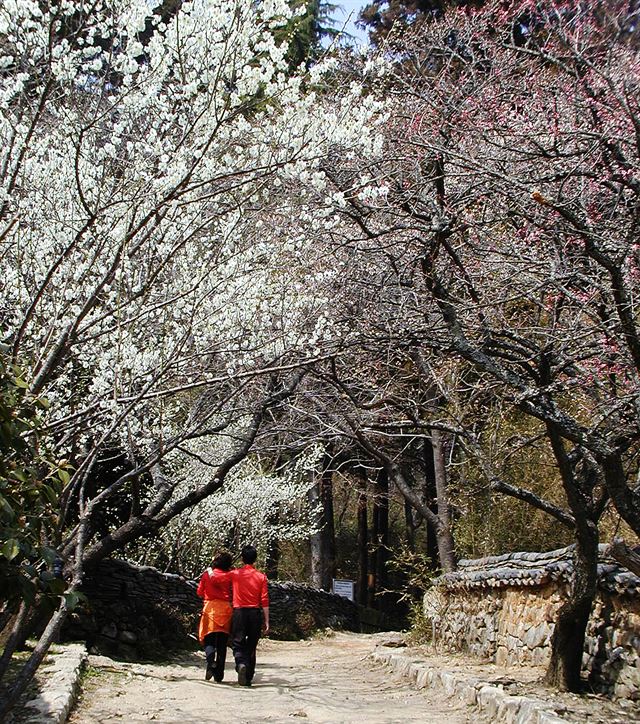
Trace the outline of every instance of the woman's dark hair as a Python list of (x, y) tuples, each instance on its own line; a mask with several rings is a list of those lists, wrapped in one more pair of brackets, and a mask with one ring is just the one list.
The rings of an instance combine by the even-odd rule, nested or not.
[(225, 571), (229, 571), (232, 565), (232, 555), (228, 552), (225, 551), (217, 553), (212, 562), (212, 568), (216, 569), (220, 569)]

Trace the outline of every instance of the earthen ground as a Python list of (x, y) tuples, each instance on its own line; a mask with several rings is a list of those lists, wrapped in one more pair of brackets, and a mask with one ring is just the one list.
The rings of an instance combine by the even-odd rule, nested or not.
[[(388, 724), (400, 722), (430, 722), (436, 724), (489, 724), (490, 718), (437, 689), (416, 690), (410, 682), (367, 657), (381, 639), (374, 636), (342, 634), (308, 641), (290, 642), (264, 640), (259, 643), (257, 675), (251, 688), (238, 687), (230, 650), (224, 682), (218, 684), (204, 679), (204, 659), (201, 653), (188, 654), (164, 663), (128, 663), (92, 656), (82, 695), (69, 721), (73, 724), (96, 724), (104, 722), (154, 722), (188, 724), (212, 722), (227, 722), (237, 724), (302, 721), (321, 723), (360, 722), (368, 724)], [(469, 673), (494, 683), (504, 682), (506, 689), (520, 689), (517, 693), (552, 700), (554, 694), (535, 681), (541, 671), (516, 668), (502, 669), (463, 657), (438, 656), (423, 649), (412, 649), (408, 654), (422, 657), (428, 664)], [(596, 699), (565, 695), (557, 700), (559, 714), (568, 721), (596, 724), (636, 721), (634, 709)]]
[(167, 663), (126, 664), (101, 657), (90, 657), (90, 669), (84, 683), (82, 696), (70, 720), (73, 724), (95, 724), (99, 722), (156, 722), (184, 724), (214, 722), (249, 724), (260, 722), (365, 722), (369, 724), (430, 721), (446, 724), (482, 724), (488, 721), (460, 702), (450, 700), (441, 692), (418, 690), (367, 658), (374, 644), (368, 636), (340, 634), (334, 637), (296, 642), (262, 640), (259, 645), (256, 677), (251, 688), (238, 687), (230, 650), (227, 660), (225, 680), (219, 684), (204, 680), (204, 658), (196, 652)]

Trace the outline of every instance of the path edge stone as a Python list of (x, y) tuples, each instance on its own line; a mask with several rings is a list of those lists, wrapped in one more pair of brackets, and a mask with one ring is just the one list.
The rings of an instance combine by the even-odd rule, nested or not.
[(564, 724), (568, 721), (549, 708), (546, 702), (530, 697), (509, 694), (501, 687), (470, 677), (458, 673), (427, 665), (424, 661), (408, 655), (377, 649), (370, 653), (369, 658), (388, 667), (395, 673), (409, 679), (416, 688), (438, 688), (445, 691), (450, 697), (458, 699), (469, 706), (474, 706), (490, 716), (493, 722), (504, 722), (508, 724)]
[(56, 645), (55, 653), (50, 654), (50, 660), (42, 665), (39, 670), (40, 678), (44, 683), (38, 695), (25, 703), (21, 709), (25, 724), (65, 724), (73, 708), (81, 687), (81, 678), (87, 664), (88, 656), (84, 644), (73, 644)]

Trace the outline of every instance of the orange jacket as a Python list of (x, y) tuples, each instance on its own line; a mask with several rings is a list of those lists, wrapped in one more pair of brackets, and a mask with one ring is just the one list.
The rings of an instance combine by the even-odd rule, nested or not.
[(210, 567), (205, 570), (200, 579), (197, 591), (198, 596), (207, 600), (216, 600), (231, 601), (231, 571), (224, 571), (220, 569), (213, 569)]

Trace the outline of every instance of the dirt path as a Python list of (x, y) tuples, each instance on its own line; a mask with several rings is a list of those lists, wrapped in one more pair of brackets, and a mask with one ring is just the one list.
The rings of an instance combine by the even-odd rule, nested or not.
[(214, 722), (234, 722), (238, 724), (251, 724), (259, 722), (287, 722), (298, 719), (310, 722), (364, 722), (371, 724), (398, 722), (433, 722), (439, 724), (480, 724), (485, 720), (474, 711), (438, 692), (431, 690), (418, 691), (366, 657), (375, 644), (369, 637), (359, 635), (339, 634), (334, 637), (306, 642), (261, 641), (258, 653), (258, 665), (252, 689), (237, 686), (231, 651), (227, 659), (225, 682), (218, 684), (204, 680), (204, 660), (201, 654), (193, 654), (173, 662), (161, 664), (125, 664), (102, 657), (93, 657), (81, 700), (70, 720), (73, 724), (95, 724), (99, 722), (141, 722), (151, 721), (182, 724)]

